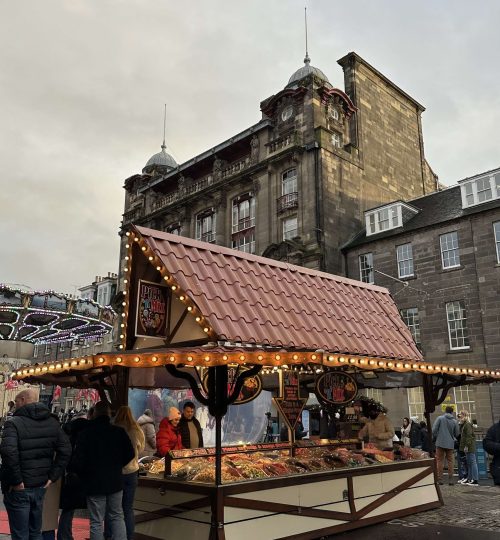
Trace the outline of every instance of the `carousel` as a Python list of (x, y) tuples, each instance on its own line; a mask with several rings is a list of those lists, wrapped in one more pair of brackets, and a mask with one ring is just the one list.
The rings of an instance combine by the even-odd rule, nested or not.
[[(359, 385), (375, 376), (380, 386), (424, 386), (427, 420), (452, 387), (467, 384), (488, 384), (500, 380), (500, 372), (483, 368), (431, 364), (423, 360), (387, 289), (145, 228), (135, 226), (129, 231), (124, 268), (125, 287), (120, 318), (120, 351), (57, 362), (24, 366), (14, 372), (13, 379), (80, 388), (94, 388), (115, 407), (127, 403), (130, 388), (189, 387), (197, 401), (207, 407), (216, 424), (214, 447), (171, 451), (163, 460), (155, 461), (141, 476), (136, 496), (136, 539), (246, 540), (251, 538), (314, 539), (443, 505), (432, 458), (424, 452), (380, 450), (353, 437), (295, 442), (293, 433), (310, 392), (314, 392), (324, 407), (346, 405), (354, 401)], [(274, 442), (222, 445), (221, 426), (228, 409), (251, 399), (262, 388), (273, 391), (273, 402), (289, 429), (289, 442)]]

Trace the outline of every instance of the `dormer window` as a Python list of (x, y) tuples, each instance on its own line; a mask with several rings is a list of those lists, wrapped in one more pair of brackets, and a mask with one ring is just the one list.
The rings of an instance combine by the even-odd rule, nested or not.
[(418, 210), (402, 202), (399, 202), (389, 205), (365, 212), (366, 235), (368, 236), (399, 227), (403, 226), (403, 224), (416, 214)]
[(462, 207), (466, 208), (496, 199), (500, 199), (500, 170), (471, 179), (460, 182), (461, 187)]

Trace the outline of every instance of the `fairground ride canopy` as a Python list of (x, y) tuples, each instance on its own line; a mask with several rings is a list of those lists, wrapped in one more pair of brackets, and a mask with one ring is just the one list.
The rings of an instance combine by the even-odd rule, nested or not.
[(111, 307), (104, 307), (91, 300), (76, 298), (52, 291), (31, 291), (0, 284), (0, 340), (24, 341), (36, 344), (46, 344), (100, 336), (111, 331), (116, 314)]

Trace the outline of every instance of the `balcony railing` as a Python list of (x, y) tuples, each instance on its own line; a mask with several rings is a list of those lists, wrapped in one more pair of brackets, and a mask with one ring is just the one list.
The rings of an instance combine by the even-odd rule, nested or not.
[(288, 194), (284, 195), (277, 199), (277, 212), (280, 213), (288, 210), (293, 209), (298, 207), (298, 192), (293, 192)]
[(123, 224), (131, 223), (136, 221), (144, 216), (144, 208), (142, 207), (138, 207), (124, 213), (123, 216)]

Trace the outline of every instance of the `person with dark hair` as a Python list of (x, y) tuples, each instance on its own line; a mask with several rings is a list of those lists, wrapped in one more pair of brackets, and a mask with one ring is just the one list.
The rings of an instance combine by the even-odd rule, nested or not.
[(111, 424), (110, 419), (111, 412), (109, 403), (101, 401), (95, 405), (93, 418), (86, 429), (78, 435), (75, 450), (75, 468), (82, 481), (90, 517), (90, 536), (92, 540), (103, 539), (103, 523), (105, 516), (108, 519), (113, 538), (124, 540), (127, 536), (122, 505), (123, 487), (122, 469), (135, 457), (135, 451), (129, 437), (123, 428)]
[(179, 423), (179, 427), (182, 443), (183, 448), (200, 448), (204, 446), (202, 428), (195, 416), (195, 406), (193, 402), (188, 401), (184, 404), (181, 418)]
[(0, 449), (2, 460), (1, 471), (1, 485), (8, 517), (12, 540), (23, 540), (41, 538), (42, 522), (42, 509), (46, 489), (61, 477), (70, 458), (71, 448), (69, 441), (61, 429), (57, 419), (52, 416), (47, 406), (38, 401), (37, 393), (31, 388), (20, 392), (15, 399), (16, 410), (10, 420), (5, 423)]
[(486, 435), (483, 440), (483, 446), (487, 453), (494, 457), (491, 464), (491, 472), (495, 485), (500, 486), (500, 421), (491, 426), (488, 430)]
[(427, 426), (427, 424), (425, 421), (421, 421), (419, 425), (420, 425), (420, 433), (421, 449), (426, 452), (430, 452), (431, 450), (431, 443), (429, 433)]
[(439, 416), (435, 421), (432, 430), (433, 441), (436, 446), (436, 452), (437, 474), (439, 484), (443, 484), (443, 477), (444, 459), (446, 458), (448, 466), (448, 479), (449, 485), (453, 485), (454, 453), (455, 444), (460, 432), (458, 423), (453, 414), (454, 410), (452, 406), (446, 406), (444, 415)]

